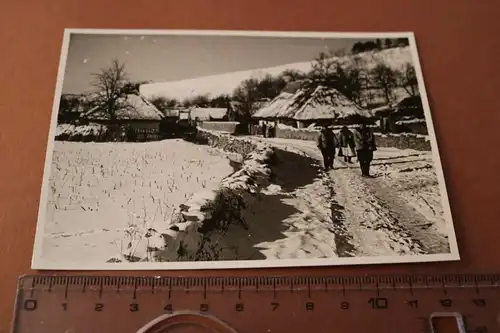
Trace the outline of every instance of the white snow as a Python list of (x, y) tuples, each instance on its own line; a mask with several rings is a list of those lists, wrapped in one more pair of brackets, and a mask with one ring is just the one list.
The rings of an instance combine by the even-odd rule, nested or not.
[[(207, 218), (207, 212), (201, 208), (214, 198), (216, 189), (242, 190), (246, 207), (243, 217), (248, 229), (237, 223), (231, 223), (226, 233), (212, 231), (202, 250), (215, 253), (218, 260), (294, 259), (374, 256), (420, 255), (449, 252), (446, 229), (437, 178), (430, 152), (381, 147), (376, 152), (372, 167), (373, 179), (361, 178), (356, 159), (350, 165), (336, 157), (334, 171), (318, 172), (320, 154), (314, 142), (276, 138), (245, 137), (228, 139), (228, 144), (233, 145), (232, 139), (256, 143), (256, 149), (248, 155), (240, 170), (234, 172), (228, 161), (229, 154), (206, 146), (199, 146), (179, 140), (168, 140), (150, 143), (88, 143), (56, 142), (50, 181), (50, 199), (47, 205), (47, 220), (45, 228), (43, 255), (46, 260), (86, 263), (102, 263), (123, 253), (131, 252), (143, 258), (148, 255), (143, 249), (156, 246), (166, 260), (193, 260), (198, 254), (203, 237), (198, 230)], [(265, 163), (272, 153), (271, 146), (276, 147), (277, 163), (270, 166)], [(157, 230), (154, 237), (146, 238), (144, 233), (149, 227)], [(179, 249), (187, 253), (180, 256)], [(182, 206), (188, 208), (180, 212)]]
[(256, 112), (252, 117), (261, 118), (279, 118), (284, 117), (298, 120), (319, 119), (332, 119), (343, 118), (355, 115), (368, 116), (372, 115), (369, 110), (364, 110), (351, 101), (345, 96), (335, 89), (326, 87), (320, 85), (307, 97), (305, 89), (300, 89), (293, 94), (283, 92), (268, 104)]
[(412, 118), (414, 119), (409, 119), (401, 120), (396, 122), (396, 125), (415, 124), (421, 123), (426, 123), (426, 120), (424, 119)]
[(263, 118), (273, 117), (280, 118), (292, 118), (296, 110), (293, 108), (293, 104), (297, 99), (297, 98), (303, 94), (303, 90), (299, 90), (292, 94), (284, 91), (280, 93), (277, 97), (267, 104), (261, 108), (257, 110), (253, 116)]
[[(231, 223), (227, 232), (214, 231), (209, 234), (210, 244), (204, 248), (212, 259), (215, 255), (218, 260), (290, 259), (335, 257), (335, 234), (329, 231), (331, 224), (329, 217), (330, 203), (329, 178), (326, 174), (316, 175), (315, 166), (298, 156), (303, 155), (299, 150), (293, 150), (294, 154), (283, 156), (278, 152), (278, 158), (283, 158), (282, 162), (271, 170), (277, 178), (277, 183), (269, 183), (268, 179), (270, 172), (269, 166), (263, 163), (272, 151), (267, 148), (261, 148), (249, 155), (242, 169), (222, 181), (222, 186), (234, 189), (243, 189), (245, 205), (243, 219), (248, 229), (235, 222)], [(172, 239), (167, 241), (168, 253), (163, 253), (163, 258), (173, 260), (177, 259), (176, 250), (180, 241), (190, 254), (197, 250), (197, 246), (200, 242), (201, 237), (193, 227), (191, 231), (182, 233), (170, 232)], [(194, 204), (191, 200), (188, 204), (196, 213), (202, 203)], [(250, 175), (263, 179), (252, 184), (248, 182)], [(193, 220), (178, 225), (196, 225)], [(303, 169), (298, 175), (296, 169)], [(247, 194), (254, 193), (257, 197)], [(293, 151), (287, 147), (286, 151)]]
[(55, 137), (62, 135), (69, 135), (73, 136), (78, 135), (86, 136), (90, 135), (94, 135), (96, 136), (106, 132), (107, 131), (107, 127), (103, 125), (94, 123), (90, 123), (87, 125), (82, 125), (76, 126), (72, 124), (58, 124), (56, 128), (56, 132)]
[[(47, 260), (59, 261), (77, 261), (83, 265), (87, 263), (102, 263), (129, 247), (136, 247), (140, 241), (145, 241), (138, 232), (148, 227), (165, 229), (170, 220), (175, 209), (199, 191), (217, 188), (221, 180), (233, 171), (226, 156), (222, 151), (177, 140), (167, 140), (158, 142), (142, 143), (93, 143), (55, 142), (50, 180), (49, 199), (46, 206), (47, 212), (44, 236), (43, 258)], [(123, 235), (127, 229), (128, 238)]]
[(331, 89), (322, 86), (318, 86), (309, 99), (295, 114), (294, 119), (300, 120), (315, 119), (327, 119), (342, 118), (354, 115), (360, 115), (369, 116), (370, 114), (368, 110), (363, 110), (335, 89)]
[[(120, 107), (116, 112), (117, 119), (150, 120), (160, 121), (163, 117), (163, 114), (150, 102), (143, 96), (134, 94), (129, 94), (124, 97), (118, 99), (117, 102)], [(100, 105), (86, 112), (86, 116), (92, 119), (109, 119), (109, 114)]]
[[(445, 253), (450, 251), (447, 239), (447, 227), (444, 218), (439, 187), (433, 164), (431, 152), (425, 152), (392, 148), (380, 148), (376, 151), (371, 170), (376, 178), (366, 180), (361, 177), (356, 159), (353, 164), (347, 164), (340, 158), (336, 157), (334, 170), (329, 172), (333, 194), (331, 203), (334, 209), (331, 213), (334, 219), (330, 232), (335, 232), (339, 238), (344, 232), (350, 236), (348, 250), (344, 255), (367, 256), (398, 255), (419, 255), (431, 253)], [(283, 249), (290, 256), (295, 256), (305, 248), (316, 248), (315, 254), (307, 257), (314, 258), (319, 253), (332, 254), (331, 242), (324, 238), (330, 234), (315, 226), (324, 226), (324, 222), (315, 217), (326, 214), (320, 189), (309, 185), (300, 189), (303, 197), (314, 204), (309, 206), (313, 216), (295, 232), (301, 232), (305, 227), (307, 231), (307, 237), (301, 237), (301, 242), (297, 243), (288, 236), (284, 239), (271, 243), (265, 243), (270, 257), (284, 257)], [(321, 158), (314, 142), (308, 141), (275, 138), (269, 139), (253, 138), (261, 142), (266, 142), (282, 149), (291, 147), (319, 160)], [(296, 207), (305, 207), (298, 202), (300, 197), (296, 196), (291, 204)], [(345, 227), (345, 231), (339, 230), (335, 220), (341, 221)], [(323, 239), (318, 244), (316, 239)]]
[[(277, 75), (288, 69), (293, 69), (308, 73), (311, 69), (311, 61), (306, 61), (265, 68), (227, 73), (195, 78), (176, 81), (160, 82), (145, 84), (140, 87), (140, 92), (149, 99), (161, 96), (182, 100), (200, 95), (216, 96), (223, 94), (232, 94), (234, 90), (242, 81), (253, 77), (258, 78), (264, 77), (266, 74)], [(404, 67), (405, 63), (412, 62), (412, 55), (409, 47), (387, 49), (379, 52), (368, 52), (357, 55), (353, 57), (349, 56), (338, 58), (341, 63), (355, 63), (356, 65), (371, 69), (380, 61), (395, 69), (400, 69)]]

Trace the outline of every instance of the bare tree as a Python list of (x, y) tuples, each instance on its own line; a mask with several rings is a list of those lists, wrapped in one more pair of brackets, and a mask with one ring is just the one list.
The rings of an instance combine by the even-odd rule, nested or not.
[(82, 102), (82, 98), (79, 96), (71, 95), (67, 95), (63, 94), (60, 100), (58, 116), (58, 123), (69, 123), (79, 118), (81, 112), (85, 109)]
[(221, 94), (212, 98), (211, 99), (209, 103), (210, 107), (219, 108), (227, 108), (231, 99), (231, 96), (226, 94)]
[(286, 69), (278, 76), (280, 77), (287, 83), (299, 80), (305, 79), (307, 78), (307, 74), (299, 70), (291, 69)]
[(333, 56), (338, 57), (344, 57), (348, 55), (349, 55), (349, 51), (347, 49), (343, 48), (339, 49), (338, 49), (332, 53)]
[(194, 106), (199, 107), (208, 107), (210, 102), (210, 99), (208, 95), (198, 95), (191, 97), (187, 98), (182, 102), (183, 106), (188, 107)]
[(240, 84), (233, 92), (233, 100), (238, 102), (241, 104), (241, 108), (239, 111), (241, 112), (240, 116), (244, 119), (250, 118), (252, 114), (253, 110), (253, 104), (261, 97), (259, 93), (259, 80), (255, 78), (251, 78), (243, 81)]
[(116, 112), (119, 108), (119, 100), (124, 94), (124, 88), (127, 83), (127, 76), (125, 70), (125, 65), (120, 63), (118, 60), (114, 59), (110, 67), (101, 69), (99, 73), (92, 74), (93, 78), (91, 84), (99, 90), (97, 102), (105, 111), (108, 118), (112, 121), (116, 121)]
[(391, 103), (392, 90), (397, 84), (397, 76), (395, 72), (389, 67), (383, 63), (379, 63), (372, 71), (372, 77), (375, 83), (383, 92), (387, 103)]
[(418, 82), (414, 66), (410, 63), (406, 63), (401, 71), (398, 71), (397, 74), (399, 83), (405, 90), (409, 96), (416, 96), (418, 93)]
[(343, 83), (344, 81), (344, 90), (348, 93), (348, 97), (355, 102), (359, 104), (361, 103), (363, 84), (364, 84), (363, 79), (364, 79), (362, 70), (359, 68), (353, 66), (351, 67), (347, 67), (344, 71)]
[(337, 74), (337, 67), (339, 66), (338, 59), (333, 56), (332, 54), (324, 52), (320, 52), (318, 56), (313, 60), (311, 66), (312, 68), (309, 75), (314, 81), (327, 82), (331, 82), (336, 80)]
[(138, 81), (136, 82), (129, 82), (125, 83), (122, 89), (122, 92), (126, 94), (139, 94), (141, 85), (149, 83), (151, 83), (151, 81)]

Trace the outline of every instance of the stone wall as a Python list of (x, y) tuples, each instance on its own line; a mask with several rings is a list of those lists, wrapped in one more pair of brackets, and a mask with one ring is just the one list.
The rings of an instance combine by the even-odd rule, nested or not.
[[(407, 133), (395, 134), (385, 134), (375, 133), (376, 143), (378, 147), (393, 147), (401, 149), (412, 149), (422, 151), (427, 151), (432, 150), (428, 136), (424, 135)], [(280, 138), (304, 140), (316, 140), (320, 132), (310, 130), (288, 129), (278, 128), (276, 132), (276, 137)]]
[(226, 134), (218, 133), (200, 128), (198, 128), (195, 139), (194, 138), (195, 143), (208, 145), (212, 147), (219, 148), (223, 150), (228, 152), (241, 154), (243, 158), (253, 151), (257, 150), (258, 146), (254, 141), (248, 140), (230, 135)]
[(380, 134), (375, 134), (376, 138), (376, 142), (377, 146), (382, 147), (394, 147), (400, 149), (411, 149), (421, 151), (431, 151), (431, 145), (428, 136), (421, 135), (417, 134), (386, 134), (388, 135)]

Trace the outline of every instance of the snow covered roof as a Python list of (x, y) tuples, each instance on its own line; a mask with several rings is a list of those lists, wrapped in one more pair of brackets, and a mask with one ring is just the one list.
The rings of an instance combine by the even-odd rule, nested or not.
[(193, 108), (189, 111), (191, 111), (191, 119), (197, 119), (202, 121), (205, 120), (209, 120), (210, 118), (217, 119), (222, 119), (227, 113), (227, 108)]
[(414, 96), (405, 96), (401, 98), (398, 99), (395, 104), (395, 107), (422, 107), (422, 102), (421, 98), (419, 94), (418, 94)]
[(287, 85), (283, 88), (282, 92), (286, 92), (290, 94), (293, 94), (297, 92), (297, 90), (298, 90), (303, 87), (304, 83), (308, 82), (306, 81), (308, 80), (297, 80), (287, 83)]
[(350, 100), (345, 96), (335, 89), (319, 85), (311, 93), (306, 89), (287, 89), (288, 91), (283, 91), (272, 101), (267, 105), (257, 111), (253, 117), (258, 118), (286, 118), (298, 120), (335, 119), (343, 118), (355, 115), (368, 116), (372, 114), (367, 110), (363, 109)]
[(188, 108), (182, 107), (170, 107), (163, 110), (163, 113), (165, 117), (179, 117), (181, 113), (186, 113), (190, 110)]
[[(163, 114), (151, 103), (144, 97), (141, 95), (129, 94), (124, 97), (118, 99), (117, 103), (120, 107), (116, 112), (116, 118), (120, 120), (160, 120), (163, 118)], [(100, 120), (109, 119), (109, 116), (106, 111), (102, 106), (98, 106), (85, 113), (88, 119)]]
[(333, 119), (344, 118), (355, 115), (366, 116), (370, 116), (369, 111), (365, 110), (358, 106), (352, 101), (335, 89), (322, 86), (318, 86), (307, 101), (303, 105), (295, 114), (294, 119), (299, 120), (326, 119)]
[(413, 96), (404, 96), (400, 97), (392, 103), (387, 104), (371, 109), (372, 114), (377, 115), (387, 114), (392, 113), (397, 114), (401, 112), (401, 110), (408, 109), (422, 109), (422, 103), (421, 98), (419, 94)]
[(294, 114), (295, 110), (292, 106), (296, 98), (296, 94), (292, 94), (287, 92), (282, 92), (269, 103), (264, 106), (256, 111), (253, 116), (255, 118), (292, 118)]

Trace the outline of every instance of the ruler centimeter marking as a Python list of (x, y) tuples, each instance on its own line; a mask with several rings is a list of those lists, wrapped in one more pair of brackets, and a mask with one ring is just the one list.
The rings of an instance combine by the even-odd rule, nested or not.
[[(215, 312), (226, 315), (231, 307), (237, 313), (259, 312), (259, 316), (270, 327), (298, 329), (304, 325), (337, 325), (345, 330), (348, 324), (359, 328), (363, 321), (358, 318), (367, 311), (376, 311), (377, 317), (367, 314), (366, 325), (372, 325), (371, 331), (378, 332), (379, 326), (389, 323), (393, 326), (398, 325), (398, 320), (417, 320), (412, 325), (399, 327), (410, 333), (423, 331), (429, 333), (429, 315), (434, 312), (454, 313), (460, 311), (460, 319), (470, 326), (466, 333), (479, 333), (500, 332), (500, 325), (495, 321), (500, 309), (500, 274), (452, 274), (448, 275), (356, 276), (316, 277), (312, 276), (238, 277), (138, 277), (86, 276), (24, 276), (19, 280), (14, 333), (66, 331), (56, 319), (63, 315), (68, 316), (82, 332), (96, 330), (97, 323), (109, 322), (109, 316), (114, 314), (120, 317), (120, 324), (125, 329), (139, 329), (139, 320), (151, 320), (150, 314), (174, 314), (181, 308), (187, 308), (202, 314)], [(260, 325), (253, 320), (241, 315), (223, 318), (242, 328)], [(138, 313), (145, 317), (124, 315), (124, 311)], [(37, 319), (44, 324), (46, 331), (36, 326)], [(73, 313), (74, 308), (89, 309), (85, 312)], [(340, 317), (331, 318), (335, 311), (343, 311)], [(274, 313), (275, 319), (269, 319), (269, 313)], [(316, 313), (322, 317), (312, 317)]]
[[(204, 278), (188, 278), (184, 277), (179, 279), (170, 277), (134, 277), (113, 279), (109, 277), (84, 276), (77, 279), (70, 276), (56, 277), (59, 279), (43, 279), (37, 276), (26, 276), (22, 278), (32, 281), (29, 289), (31, 293), (37, 290), (41, 290), (39, 286), (45, 286), (45, 291), (52, 292), (55, 285), (63, 285), (67, 288), (71, 285), (78, 285), (82, 287), (82, 292), (86, 292), (89, 285), (98, 285), (100, 295), (108, 287), (113, 287), (117, 293), (123, 292), (125, 286), (132, 286), (134, 290), (142, 289), (141, 286), (148, 286), (155, 290), (162, 286), (168, 285), (168, 290), (183, 290), (187, 293), (197, 290), (207, 290), (217, 286), (222, 292), (228, 289), (235, 289), (239, 292), (250, 287), (256, 291), (265, 290), (265, 286), (271, 286), (275, 290), (288, 290), (292, 292), (307, 288), (308, 293), (317, 289), (312, 287), (322, 285), (323, 289), (329, 291), (331, 285), (339, 285), (344, 293), (348, 290), (373, 290), (380, 294), (380, 290), (391, 289), (408, 289), (411, 294), (416, 289), (440, 289), (445, 296), (450, 288), (473, 288), (476, 293), (480, 293), (480, 289), (486, 287), (499, 287), (500, 276), (480, 279), (476, 278), (465, 284), (458, 276), (445, 277), (440, 280), (431, 281), (417, 277), (405, 281), (387, 280), (373, 280), (356, 277), (354, 281), (352, 278), (342, 278), (335, 280), (321, 278), (317, 279), (307, 278), (296, 278), (282, 277), (268, 278), (263, 281), (254, 280), (244, 277), (221, 279), (208, 277)], [(27, 289), (22, 284), (20, 288)]]

